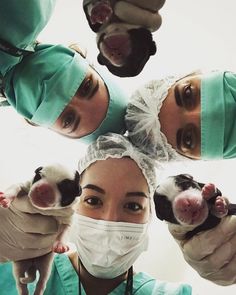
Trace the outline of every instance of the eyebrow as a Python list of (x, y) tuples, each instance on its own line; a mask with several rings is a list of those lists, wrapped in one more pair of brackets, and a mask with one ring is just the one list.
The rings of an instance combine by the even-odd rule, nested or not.
[(73, 133), (76, 129), (77, 130), (78, 127), (80, 122), (80, 117), (78, 117), (75, 122), (73, 127), (71, 131), (67, 133), (69, 134)]
[(88, 98), (89, 99), (93, 97), (98, 90), (99, 88), (99, 82), (98, 79), (96, 85), (90, 94)]
[[(93, 184), (89, 184), (85, 185), (82, 189), (91, 189), (103, 194), (105, 194), (105, 190), (98, 186)], [(148, 196), (143, 192), (128, 192), (127, 194), (126, 192), (126, 197), (143, 197), (148, 198)]]
[(180, 98), (180, 93), (179, 88), (177, 83), (174, 87), (174, 92), (176, 104), (181, 107), (183, 106), (182, 103), (181, 96)]
[(105, 194), (105, 190), (98, 186), (93, 184), (89, 184), (85, 185), (82, 189), (91, 189), (103, 194)]
[(181, 127), (180, 130), (179, 128), (176, 134), (176, 144), (178, 149), (181, 150), (182, 148), (181, 144), (182, 140), (182, 136), (183, 130)]
[(143, 192), (130, 192), (126, 193), (126, 196), (129, 197), (143, 197), (148, 198), (148, 196)]

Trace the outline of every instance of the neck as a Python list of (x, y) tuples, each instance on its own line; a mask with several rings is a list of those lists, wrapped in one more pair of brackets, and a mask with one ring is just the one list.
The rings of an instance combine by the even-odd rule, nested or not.
[(80, 261), (80, 268), (78, 272), (79, 272), (80, 280), (85, 290), (87, 295), (95, 295), (93, 294), (100, 295), (106, 295), (116, 288), (119, 284), (127, 279), (127, 272), (115, 278), (109, 279), (96, 278), (89, 273), (82, 264)]

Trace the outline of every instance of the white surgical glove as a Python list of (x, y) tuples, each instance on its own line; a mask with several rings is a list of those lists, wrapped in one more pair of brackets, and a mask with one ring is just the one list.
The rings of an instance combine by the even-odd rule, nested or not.
[(217, 284), (222, 285), (230, 285), (236, 283), (236, 216), (226, 216), (215, 228), (201, 232), (188, 240), (184, 239), (184, 232), (180, 232), (174, 225), (169, 224), (169, 230), (179, 245), (183, 253), (185, 260), (198, 272), (200, 276)]

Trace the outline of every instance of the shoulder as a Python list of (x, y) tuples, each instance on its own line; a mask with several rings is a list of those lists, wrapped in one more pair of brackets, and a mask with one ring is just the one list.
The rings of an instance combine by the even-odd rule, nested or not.
[[(192, 294), (192, 290), (191, 286), (183, 283), (174, 283), (162, 281), (154, 278), (148, 274), (143, 272), (139, 272), (141, 273), (137, 273), (134, 277), (134, 288), (140, 290), (140, 291), (142, 295), (144, 291), (146, 295), (147, 294), (159, 294), (178, 295), (190, 295)], [(138, 292), (137, 295), (139, 294)]]

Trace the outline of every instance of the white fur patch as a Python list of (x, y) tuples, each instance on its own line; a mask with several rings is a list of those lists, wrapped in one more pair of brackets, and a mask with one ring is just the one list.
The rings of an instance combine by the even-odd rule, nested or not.
[(165, 181), (161, 183), (161, 184), (156, 190), (157, 193), (164, 195), (172, 202), (173, 202), (176, 196), (181, 192), (181, 188), (177, 186), (175, 182), (175, 178), (173, 177), (168, 177)]
[(43, 169), (39, 172), (49, 181), (47, 182), (58, 183), (65, 179), (69, 179), (73, 180), (74, 178), (74, 174), (63, 166), (59, 164), (56, 164), (48, 166), (43, 167)]

